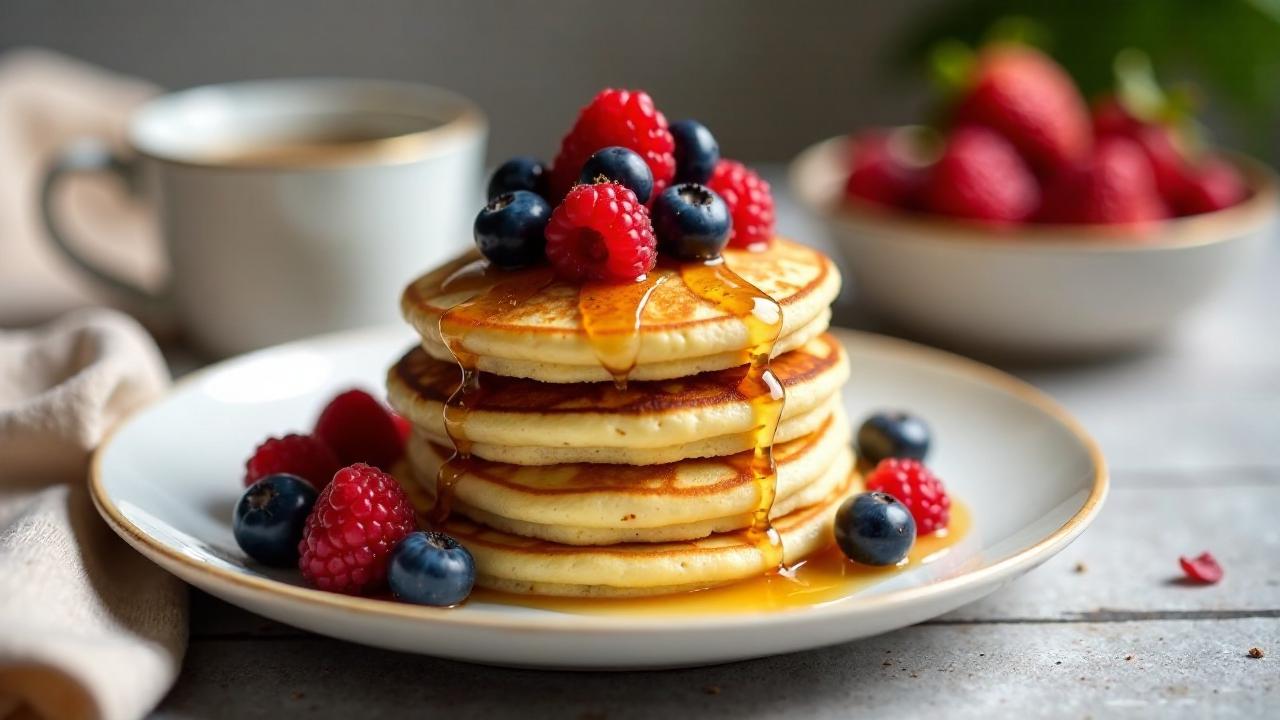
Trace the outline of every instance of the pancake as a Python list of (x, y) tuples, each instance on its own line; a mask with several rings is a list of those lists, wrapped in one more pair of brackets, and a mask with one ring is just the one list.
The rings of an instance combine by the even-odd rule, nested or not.
[[(723, 533), (692, 541), (661, 543), (633, 543), (605, 546), (572, 546), (521, 537), (483, 526), (455, 515), (446, 525), (446, 531), (469, 549), (476, 562), (478, 586), (514, 593), (582, 597), (630, 597), (656, 595), (700, 589), (754, 577), (765, 571), (762, 552), (742, 533)], [(788, 514), (773, 523), (783, 542), (785, 564), (791, 565), (832, 542), (831, 519), (840, 502), (862, 486), (856, 474), (850, 474), (841, 488), (822, 503)]]
[[(463, 465), (464, 471), (453, 486), (451, 509), (487, 526), (509, 533), (571, 545), (601, 545), (625, 542), (661, 542), (698, 539), (717, 532), (731, 532), (748, 527), (760, 495), (750, 468), (750, 451), (735, 456), (642, 467), (579, 464), (527, 467), (473, 460)], [(773, 448), (779, 476), (773, 518), (822, 501), (841, 485), (854, 465), (844, 413), (838, 411), (818, 432)], [(434, 494), (437, 470), (450, 453), (440, 446), (413, 446), (407, 461), (428, 494)]]
[[(464, 337), (460, 349), (474, 356), (480, 371), (553, 383), (601, 382), (611, 380), (585, 330), (579, 308), (579, 287), (557, 279), (501, 309), (461, 320), (459, 334)], [(693, 293), (675, 267), (660, 266), (650, 274), (660, 279), (642, 312), (635, 366), (629, 377), (638, 380), (669, 379), (743, 365), (751, 334), (744, 320)], [(796, 347), (825, 330), (830, 318), (829, 306), (839, 292), (840, 276), (830, 260), (814, 249), (779, 238), (764, 252), (725, 250), (725, 265), (781, 304), (783, 315), (776, 355)], [(422, 337), (424, 349), (434, 358), (452, 362), (453, 357), (440, 336), (439, 320), (445, 311), (477, 293), (474, 288), (444, 292), (444, 283), (476, 260), (470, 253), (414, 281), (404, 291), (401, 302), (403, 315)]]
[[(581, 462), (645, 465), (666, 463), (689, 458), (730, 455), (752, 448), (750, 433), (758, 421), (746, 396), (738, 389), (745, 368), (733, 368), (676, 380), (633, 382), (620, 391), (610, 382), (564, 385), (487, 375), (481, 376), (480, 389), (470, 404), (465, 429), (475, 457), (525, 466)], [(826, 333), (773, 361), (773, 370), (788, 393), (776, 439), (780, 443), (806, 435), (821, 426), (840, 403), (840, 389), (848, 375), (847, 360), (837, 339)], [(411, 443), (432, 442), (449, 446), (443, 419), (443, 404), (460, 382), (457, 366), (431, 357), (418, 347), (404, 356), (388, 373), (388, 392), (391, 405), (416, 427)]]

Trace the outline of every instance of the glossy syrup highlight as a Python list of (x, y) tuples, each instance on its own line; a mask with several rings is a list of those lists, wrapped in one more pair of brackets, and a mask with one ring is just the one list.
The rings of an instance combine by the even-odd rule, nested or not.
[[(949, 524), (945, 529), (917, 539), (905, 561), (895, 566), (877, 567), (857, 564), (845, 558), (836, 545), (832, 543), (789, 567), (787, 573), (771, 573), (704, 590), (637, 598), (582, 598), (520, 595), (478, 588), (473, 593), (469, 602), (502, 604), (564, 613), (633, 616), (697, 616), (720, 617), (732, 614), (774, 612), (815, 607), (847, 598), (903, 571), (919, 568), (950, 559), (952, 550), (969, 535), (971, 527), (970, 511), (962, 502), (953, 502)], [(944, 574), (959, 573), (963, 567), (949, 565)]]
[(763, 570), (772, 573), (783, 569), (784, 554), (781, 538), (772, 525), (770, 515), (777, 493), (777, 472), (772, 450), (786, 395), (781, 383), (770, 368), (770, 361), (782, 327), (782, 310), (777, 302), (728, 268), (722, 258), (704, 263), (689, 263), (681, 267), (681, 277), (691, 292), (741, 320), (747, 329), (746, 368), (738, 389), (749, 403), (753, 417), (751, 469), (759, 500), (745, 534), (761, 553)]
[(631, 372), (635, 367), (640, 350), (641, 326), (644, 308), (655, 290), (671, 276), (670, 272), (656, 269), (632, 283), (587, 282), (579, 289), (578, 306), (581, 322), (589, 343), (601, 365), (613, 378), (615, 386), (624, 391)]
[(438, 326), (441, 339), (457, 362), (460, 370), (460, 384), (446, 402), (443, 411), (445, 429), (455, 452), (438, 470), (434, 505), (429, 517), (433, 524), (440, 525), (447, 520), (451, 506), (452, 490), (459, 478), (465, 474), (470, 461), (472, 442), (465, 429), (470, 412), (483, 393), (477, 356), (465, 348), (464, 337), (467, 328), (497, 314), (515, 309), (550, 285), (554, 278), (549, 267), (510, 271), (497, 268), (483, 260), (477, 260), (458, 270), (441, 285), (440, 294), (471, 293), (470, 297), (454, 305), (441, 315)]

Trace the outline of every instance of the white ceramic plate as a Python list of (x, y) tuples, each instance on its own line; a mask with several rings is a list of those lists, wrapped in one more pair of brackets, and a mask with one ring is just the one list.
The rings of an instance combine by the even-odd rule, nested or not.
[(102, 515), (118, 534), (154, 562), (199, 588), (256, 613), (312, 631), (370, 645), (485, 663), (550, 668), (595, 669), (651, 668), (708, 664), (803, 650), (878, 634), (935, 617), (983, 596), (1056, 554), (1082, 532), (1099, 510), (1108, 486), (1104, 462), (1092, 441), (1071, 418), (1038, 391), (986, 366), (900, 341), (839, 330), (854, 371), (843, 398), (852, 419), (878, 408), (908, 408), (927, 418), (936, 433), (931, 464), (972, 511), (973, 528), (943, 561), (902, 572), (838, 601), (791, 611), (717, 616), (653, 616), (583, 615), (481, 603), (445, 610), (320, 592), (302, 587), (295, 573), (264, 569), (247, 560), (232, 537), (230, 518), (247, 454), (264, 436), (306, 429), (334, 391), (354, 385), (381, 388), (386, 367), (413, 341), (403, 329), (376, 329), (292, 343), (234, 359), (195, 374), (178, 385), (169, 396), (131, 418), (97, 451), (92, 478), (92, 492)]

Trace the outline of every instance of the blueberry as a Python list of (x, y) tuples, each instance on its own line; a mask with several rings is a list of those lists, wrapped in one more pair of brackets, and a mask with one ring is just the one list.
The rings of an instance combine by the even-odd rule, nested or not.
[(667, 188), (655, 201), (652, 212), (653, 227), (662, 253), (684, 260), (708, 260), (719, 256), (727, 242), (732, 223), (727, 205), (719, 195), (702, 185), (694, 183), (684, 183)]
[(452, 606), (463, 602), (470, 594), (475, 582), (476, 571), (474, 561), (470, 553), (454, 539), (442, 533), (417, 531), (406, 536), (391, 553), (388, 566), (388, 582), (394, 594), (401, 599), (417, 604), (437, 606)]
[(931, 435), (928, 425), (920, 418), (905, 412), (889, 412), (881, 411), (872, 415), (865, 420), (857, 432), (857, 443), (860, 454), (869, 464), (874, 465), (887, 458), (907, 458), (923, 461), (928, 453)]
[(543, 259), (545, 248), (544, 231), (551, 215), (551, 208), (545, 199), (531, 191), (517, 190), (498, 195), (489, 201), (476, 217), (474, 228), (475, 241), (481, 253), (495, 265), (506, 268), (516, 268), (535, 264)]
[(676, 182), (706, 183), (712, 176), (714, 169), (720, 158), (720, 152), (718, 144), (711, 132), (701, 123), (691, 119), (674, 122), (669, 128), (675, 142)]
[(905, 558), (916, 538), (916, 524), (909, 510), (893, 496), (878, 491), (857, 495), (844, 501), (835, 514), (834, 532), (837, 543), (844, 554), (853, 561), (868, 565), (881, 566), (895, 565)]
[(620, 146), (610, 146), (597, 151), (584, 163), (580, 175), (580, 182), (587, 184), (595, 183), (602, 177), (610, 181), (618, 183), (630, 189), (641, 203), (647, 203), (653, 191), (654, 181), (652, 172), (645, 160), (638, 154), (631, 150)]
[(298, 548), (306, 520), (316, 500), (317, 491), (309, 482), (297, 476), (288, 474), (273, 474), (262, 478), (248, 488), (235, 506), (233, 517), (233, 534), (241, 549), (252, 558), (266, 565), (279, 566), (296, 566), (299, 558)]
[(526, 156), (517, 156), (508, 160), (498, 167), (489, 180), (486, 197), (491, 199), (505, 193), (520, 190), (530, 191), (545, 198), (547, 194), (548, 173), (545, 164), (534, 158)]

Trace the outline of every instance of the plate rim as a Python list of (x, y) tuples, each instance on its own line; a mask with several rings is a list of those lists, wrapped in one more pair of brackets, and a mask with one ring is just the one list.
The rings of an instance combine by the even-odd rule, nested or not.
[(1043, 391), (1003, 371), (960, 355), (906, 340), (868, 332), (833, 326), (828, 330), (841, 341), (882, 346), (952, 368), (960, 374), (1004, 390), (1054, 419), (1086, 450), (1093, 468), (1092, 484), (1082, 505), (1059, 527), (1022, 550), (1002, 560), (956, 576), (918, 586), (894, 590), (853, 601), (838, 601), (820, 606), (713, 616), (592, 615), (563, 613), (535, 613), (470, 615), (439, 608), (328, 592), (285, 583), (266, 576), (238, 573), (197, 560), (156, 539), (125, 517), (106, 490), (103, 478), (103, 460), (119, 433), (144, 412), (172, 396), (175, 392), (212, 374), (256, 356), (320, 344), (345, 343), (405, 330), (397, 326), (384, 325), (307, 337), (228, 358), (178, 378), (164, 394), (118, 421), (104, 436), (92, 455), (89, 476), (89, 493), (100, 516), (115, 533), (150, 560), (191, 585), (169, 563), (215, 584), (227, 583), (242, 591), (264, 596), (263, 601), (299, 601), (319, 611), (345, 611), (382, 620), (397, 619), (453, 626), (528, 632), (590, 631), (624, 635), (648, 634), (657, 628), (722, 630), (859, 615), (894, 606), (908, 606), (1016, 577), (1044, 561), (1075, 539), (1094, 520), (1109, 493), (1110, 477), (1106, 461), (1096, 441), (1071, 414)]

